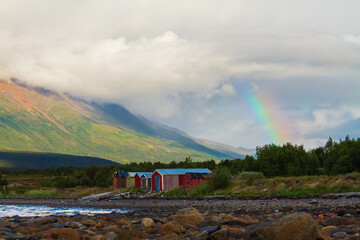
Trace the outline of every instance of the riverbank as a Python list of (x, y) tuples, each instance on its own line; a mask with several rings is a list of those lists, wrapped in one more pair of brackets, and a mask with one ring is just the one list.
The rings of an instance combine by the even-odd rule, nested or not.
[[(307, 198), (259, 199), (198, 199), (116, 199), (84, 200), (80, 198), (0, 198), (0, 204), (33, 205), (92, 208), (115, 209), (130, 210), (126, 213), (115, 213), (91, 216), (52, 216), (36, 218), (17, 217), (13, 218), (3, 218), (0, 222), (0, 237), (11, 239), (34, 239), (49, 238), (58, 239), (62, 238), (73, 239), (185, 239), (272, 239), (259, 237), (262, 233), (279, 235), (279, 239), (290, 239), (289, 236), (282, 236), (276, 229), (285, 228), (284, 233), (298, 234), (304, 237), (298, 239), (359, 239), (360, 221), (360, 199), (357, 193), (338, 195), (330, 197)], [(198, 210), (189, 209), (178, 211), (185, 208), (194, 208)]]

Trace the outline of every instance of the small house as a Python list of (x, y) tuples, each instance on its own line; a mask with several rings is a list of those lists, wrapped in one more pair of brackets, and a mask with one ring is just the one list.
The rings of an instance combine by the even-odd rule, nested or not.
[(144, 187), (142, 185), (142, 181), (141, 176), (142, 178), (143, 174), (150, 174), (151, 176), (152, 172), (136, 172), (135, 177), (135, 183), (134, 187), (137, 189)]
[(207, 179), (205, 178), (207, 177), (209, 173), (203, 173), (191, 172), (187, 172), (184, 177), (184, 182), (183, 187), (186, 191), (187, 190), (195, 186), (204, 182), (206, 182)]
[(184, 182), (184, 177), (187, 172), (206, 173), (210, 173), (212, 172), (208, 169), (202, 168), (204, 169), (156, 169), (152, 174), (152, 191), (158, 192), (163, 191), (169, 190), (180, 186), (183, 186)]
[(119, 170), (115, 172), (112, 177), (113, 179), (113, 189), (126, 188), (126, 176), (128, 172), (129, 171)]
[(152, 172), (148, 172), (150, 173), (143, 173), (141, 177), (141, 188), (144, 188), (151, 189), (151, 185), (152, 187), (151, 182), (152, 182), (151, 179)]
[(135, 176), (137, 172), (128, 172), (126, 176), (126, 187), (127, 189), (132, 188), (136, 187), (135, 186)]

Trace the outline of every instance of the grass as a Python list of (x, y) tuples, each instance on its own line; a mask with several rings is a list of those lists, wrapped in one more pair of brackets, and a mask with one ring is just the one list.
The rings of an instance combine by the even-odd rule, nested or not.
[[(329, 176), (311, 176), (289, 177), (263, 178), (256, 179), (252, 178), (250, 182), (247, 178), (235, 176), (227, 188), (212, 190), (210, 184), (204, 183), (196, 186), (189, 190), (184, 190), (179, 187), (161, 194), (161, 195), (174, 197), (181, 196), (207, 196), (211, 195), (216, 196), (221, 195), (234, 196), (285, 196), (296, 197), (301, 196), (333, 193), (360, 192), (360, 174), (356, 172), (345, 175)], [(0, 196), (52, 197), (56, 196), (79, 197), (111, 191), (113, 187), (101, 188), (78, 187), (72, 188), (59, 189), (52, 187), (42, 187), (40, 183), (49, 178), (38, 174), (30, 174), (13, 177), (13, 176), (7, 178), (9, 183), (6, 194), (1, 193)], [(145, 189), (122, 189), (114, 191), (118, 193), (126, 191), (144, 193)]]

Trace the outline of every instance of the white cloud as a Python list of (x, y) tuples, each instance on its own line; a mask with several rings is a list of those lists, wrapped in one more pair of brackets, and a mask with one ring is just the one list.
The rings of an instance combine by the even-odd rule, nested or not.
[(355, 43), (360, 44), (360, 36), (349, 35), (345, 35), (347, 36), (344, 36), (344, 40), (351, 43)]
[[(244, 105), (239, 106), (230, 101), (241, 101), (241, 89), (236, 87), (240, 81), (250, 82), (256, 93), (271, 95), (277, 100), (274, 115), (281, 119), (282, 113), (289, 122), (295, 122), (298, 134), (293, 140), (307, 139), (300, 132), (308, 132), (324, 124), (333, 127), (341, 123), (342, 113), (347, 111), (345, 106), (356, 105), (360, 102), (357, 92), (360, 73), (360, 54), (358, 30), (360, 26), (360, 2), (356, 0), (345, 2), (332, 0), (306, 1), (262, 0), (250, 1), (232, 0), (223, 2), (212, 0), (188, 1), (184, 0), (128, 1), (64, 1), (50, 0), (45, 2), (40, 0), (10, 1), (3, 0), (0, 4), (0, 78), (17, 78), (28, 83), (70, 93), (83, 98), (117, 102), (138, 113), (199, 135), (238, 146), (265, 142), (261, 126), (247, 115), (238, 113), (244, 111)], [(313, 119), (293, 113), (294, 109), (311, 109), (314, 115)], [(236, 137), (231, 134), (247, 134), (252, 137)], [(326, 113), (318, 106), (326, 106), (331, 109)], [(319, 141), (313, 137), (308, 139), (312, 144)], [(222, 131), (206, 131), (206, 128), (217, 129)], [(230, 121), (218, 116), (227, 115)], [(258, 131), (249, 131), (250, 126)]]

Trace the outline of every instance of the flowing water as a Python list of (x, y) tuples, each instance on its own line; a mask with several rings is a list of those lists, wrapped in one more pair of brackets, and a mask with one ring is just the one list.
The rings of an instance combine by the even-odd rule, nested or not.
[(96, 209), (90, 208), (58, 207), (39, 206), (23, 205), (0, 205), (0, 217), (32, 217), (37, 216), (60, 215), (65, 215), (69, 216), (74, 215), (88, 215), (105, 214), (113, 212), (122, 213), (128, 212), (126, 210), (114, 209)]

